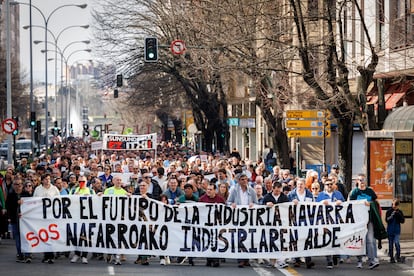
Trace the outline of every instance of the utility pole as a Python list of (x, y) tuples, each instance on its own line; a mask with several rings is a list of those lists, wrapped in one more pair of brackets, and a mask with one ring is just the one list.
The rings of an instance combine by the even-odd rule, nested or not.
[[(6, 0), (6, 90), (7, 88), (6, 96), (7, 106), (6, 110), (7, 114), (7, 118), (11, 118), (12, 116), (12, 109), (11, 88), (11, 52), (10, 54), (11, 49), (10, 42), (11, 44), (10, 23), (11, 25), (10, 6), (10, 0)], [(10, 133), (8, 136), (8, 164), (12, 164), (12, 136)]]

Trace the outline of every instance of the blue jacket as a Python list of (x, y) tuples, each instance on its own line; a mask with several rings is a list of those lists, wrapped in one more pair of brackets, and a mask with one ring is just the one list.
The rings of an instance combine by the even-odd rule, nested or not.
[(320, 192), (316, 200), (318, 202), (320, 202), (324, 200), (330, 200), (331, 202), (335, 202), (337, 200), (345, 201), (344, 197), (343, 197), (342, 193), (336, 190), (332, 192), (332, 197), (328, 196), (330, 195), (324, 191)]
[[(299, 200), (299, 198), (297, 194), (297, 190), (296, 188), (290, 192), (289, 193), (288, 195), (289, 201), (293, 201), (295, 199)], [(305, 189), (305, 201), (308, 202), (312, 202), (313, 200), (313, 194), (307, 189)]]
[(401, 223), (405, 223), (405, 219), (402, 211), (398, 209), (394, 212), (394, 208), (389, 208), (386, 212), (387, 231), (388, 235), (399, 235), (401, 232)]

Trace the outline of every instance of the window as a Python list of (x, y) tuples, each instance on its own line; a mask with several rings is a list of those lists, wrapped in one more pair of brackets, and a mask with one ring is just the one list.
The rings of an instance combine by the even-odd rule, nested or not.
[(378, 0), (377, 5), (376, 14), (377, 12), (377, 45), (378, 49), (385, 49), (385, 37), (386, 35), (384, 29), (385, 31), (385, 14), (384, 10), (385, 0)]
[(318, 20), (318, 0), (308, 0), (308, 15), (310, 20)]
[(413, 4), (414, 0), (397, 0), (395, 1), (390, 1), (390, 13), (391, 17), (390, 36), (390, 45), (391, 49), (396, 49), (406, 47), (414, 43), (414, 32), (413, 24), (414, 20), (412, 11), (414, 10)]

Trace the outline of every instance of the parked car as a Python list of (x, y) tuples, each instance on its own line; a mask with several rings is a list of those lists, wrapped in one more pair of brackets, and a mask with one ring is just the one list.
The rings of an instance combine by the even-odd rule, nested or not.
[(18, 159), (25, 158), (32, 156), (32, 151), (34, 147), (34, 143), (29, 139), (19, 139), (18, 141), (17, 139), (15, 146), (16, 156)]
[(4, 157), (2, 158), (7, 159), (8, 155), (8, 144), (6, 143), (1, 143), (0, 146), (0, 157)]

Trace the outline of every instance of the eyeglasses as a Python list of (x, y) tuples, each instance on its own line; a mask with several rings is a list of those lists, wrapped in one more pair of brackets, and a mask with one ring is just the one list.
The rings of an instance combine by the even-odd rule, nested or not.
[(311, 190), (318, 190), (318, 188), (311, 188)]
[(330, 183), (325, 183), (326, 186), (332, 186), (334, 184)]

